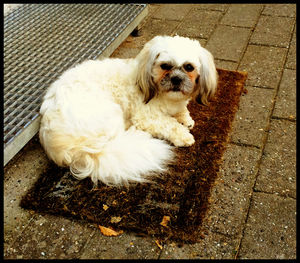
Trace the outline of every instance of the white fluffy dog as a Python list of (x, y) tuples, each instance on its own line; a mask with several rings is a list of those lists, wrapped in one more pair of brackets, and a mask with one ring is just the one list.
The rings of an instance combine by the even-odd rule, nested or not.
[(193, 127), (194, 123), (186, 106), (193, 97), (205, 105), (208, 100), (215, 92), (217, 83), (217, 74), (212, 55), (200, 45), (198, 41), (182, 37), (157, 36), (147, 43), (136, 57), (131, 59), (119, 59), (89, 60), (68, 70), (50, 86), (44, 98), (40, 111), (42, 116), (40, 130), (40, 140), (48, 156), (59, 166), (67, 166), (75, 177), (81, 179), (90, 176), (92, 181), (97, 185), (98, 180), (106, 184), (115, 186), (126, 185), (131, 182), (146, 182), (149, 174), (158, 173), (164, 170), (168, 162), (174, 158), (172, 148), (164, 139), (176, 146), (191, 146), (195, 141), (189, 130)]

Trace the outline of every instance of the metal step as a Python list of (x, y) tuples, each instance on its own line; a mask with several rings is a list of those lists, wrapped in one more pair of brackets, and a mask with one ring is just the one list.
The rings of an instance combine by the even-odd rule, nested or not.
[(147, 5), (143, 4), (25, 4), (12, 11), (4, 19), (4, 165), (38, 132), (40, 119), (39, 110), (42, 98), (46, 90), (53, 81), (67, 69), (78, 63), (88, 59), (95, 59), (109, 56), (128, 36), (148, 14)]

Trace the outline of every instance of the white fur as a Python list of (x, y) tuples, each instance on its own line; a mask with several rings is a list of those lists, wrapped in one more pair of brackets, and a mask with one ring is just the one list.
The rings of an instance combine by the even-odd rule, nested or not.
[[(156, 82), (160, 60), (173, 60), (178, 67), (187, 61), (191, 61), (199, 73), (209, 67), (200, 82), (208, 86), (209, 93), (213, 94), (216, 84), (216, 75), (213, 61), (205, 62), (208, 66), (201, 63), (202, 48), (199, 42), (177, 36), (175, 37), (156, 37), (147, 44), (136, 58), (130, 59), (119, 59), (89, 60), (68, 70), (50, 86), (44, 98), (40, 111), (42, 117), (40, 129), (40, 140), (48, 155), (58, 166), (69, 166), (74, 176), (80, 179), (90, 176), (95, 185), (99, 180), (108, 185), (127, 185), (131, 182), (146, 182), (149, 174), (163, 172), (168, 163), (173, 160), (172, 146), (162, 139), (168, 140), (176, 146), (188, 146), (194, 143), (194, 139), (189, 130), (194, 124), (187, 109), (187, 104), (191, 98), (190, 94), (185, 94), (181, 92), (165, 92), (160, 89), (160, 84)], [(145, 89), (150, 89), (150, 85), (156, 85), (156, 94), (149, 102), (144, 101)], [(195, 83), (186, 78), (187, 88)], [(186, 75), (182, 70), (181, 75)]]

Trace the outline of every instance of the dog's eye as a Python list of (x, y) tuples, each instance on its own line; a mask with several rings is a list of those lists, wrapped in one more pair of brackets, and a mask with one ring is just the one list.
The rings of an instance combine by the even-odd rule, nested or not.
[(194, 70), (194, 67), (190, 64), (186, 64), (185, 66), (184, 64), (184, 69), (188, 72), (190, 72)]
[(169, 70), (172, 69), (172, 65), (165, 63), (164, 63), (160, 65), (161, 69), (165, 70)]

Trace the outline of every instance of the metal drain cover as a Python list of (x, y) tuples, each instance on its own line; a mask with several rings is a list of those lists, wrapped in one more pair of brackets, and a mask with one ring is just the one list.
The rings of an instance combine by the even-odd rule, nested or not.
[(45, 91), (54, 80), (68, 68), (87, 59), (96, 59), (100, 57), (108, 57), (126, 38), (138, 25), (147, 14), (147, 5), (143, 4), (26, 4), (14, 10), (4, 18), (4, 165), (38, 132), (40, 119), (39, 112), (41, 101)]

